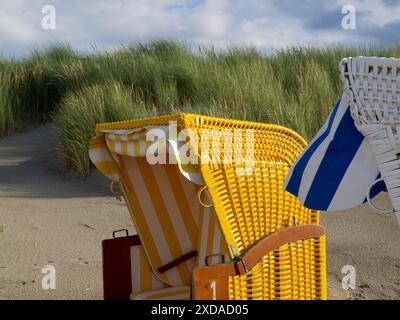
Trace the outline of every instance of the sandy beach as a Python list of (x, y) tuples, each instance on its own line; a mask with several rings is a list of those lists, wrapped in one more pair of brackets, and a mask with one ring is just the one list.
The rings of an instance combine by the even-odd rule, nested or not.
[[(123, 203), (110, 196), (106, 180), (95, 171), (88, 179), (76, 178), (65, 178), (53, 169), (51, 147), (52, 140), (50, 126), (40, 126), (0, 140), (0, 299), (102, 299), (102, 279), (101, 240), (110, 238), (113, 230), (127, 228), (132, 235), (135, 231), (128, 212)], [(376, 214), (366, 205), (355, 209), (333, 213), (322, 213), (321, 222), (326, 227), (327, 239), (327, 250), (328, 294), (330, 299), (400, 299), (400, 228), (393, 217), (383, 217)], [(45, 265), (55, 266), (57, 279), (55, 290), (44, 290), (40, 284), (44, 275), (40, 272)], [(356, 288), (347, 290), (342, 289), (342, 268), (346, 265), (353, 265), (356, 271)], [(376, 201), (378, 205), (390, 207), (387, 194), (381, 194)]]

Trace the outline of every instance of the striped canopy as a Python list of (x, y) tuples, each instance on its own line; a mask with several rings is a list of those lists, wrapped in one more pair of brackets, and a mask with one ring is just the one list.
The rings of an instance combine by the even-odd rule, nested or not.
[[(344, 210), (358, 206), (367, 201), (367, 193), (371, 184), (380, 176), (377, 162), (370, 146), (364, 137), (356, 128), (351, 115), (348, 98), (344, 95), (335, 105), (325, 123), (292, 167), (284, 185), (285, 189), (297, 197), (304, 206), (316, 210), (331, 211)], [(371, 199), (384, 189), (384, 183), (378, 183), (371, 191)]]

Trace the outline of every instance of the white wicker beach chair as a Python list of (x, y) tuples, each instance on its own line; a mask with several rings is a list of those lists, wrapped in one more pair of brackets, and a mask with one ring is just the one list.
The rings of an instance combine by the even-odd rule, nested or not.
[[(394, 212), (400, 224), (400, 59), (392, 58), (364, 57), (344, 58), (340, 64), (341, 78), (344, 84), (345, 96), (349, 101), (351, 113), (357, 128), (366, 138), (373, 150), (382, 176), (373, 183), (367, 193), (367, 199), (370, 206), (381, 213)], [(370, 191), (373, 186), (380, 181), (384, 181), (394, 209), (389, 211), (377, 208), (370, 200)]]

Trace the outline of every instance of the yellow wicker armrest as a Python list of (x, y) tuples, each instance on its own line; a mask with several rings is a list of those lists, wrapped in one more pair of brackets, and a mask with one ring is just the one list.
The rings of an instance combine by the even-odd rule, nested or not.
[[(253, 294), (253, 298), (281, 298), (277, 294), (272, 292), (270, 281), (264, 281), (267, 276), (279, 268), (279, 252), (281, 247), (289, 244), (306, 245), (300, 242), (314, 239), (318, 244), (318, 239), (324, 238), (324, 227), (317, 225), (299, 225), (282, 229), (267, 236), (260, 240), (253, 246), (246, 251), (242, 257), (232, 262), (196, 268), (193, 272), (192, 281), (193, 290), (192, 294), (194, 299), (205, 300), (224, 300), (235, 299), (234, 277), (250, 277), (242, 281), (240, 290), (246, 291), (246, 298), (249, 299)], [(320, 278), (323, 283), (323, 274), (326, 270), (319, 270), (319, 265), (324, 266), (322, 262), (316, 266), (312, 272), (317, 273), (314, 277)], [(267, 256), (272, 254), (276, 255), (274, 263), (267, 263), (264, 261)], [(296, 264), (296, 261), (288, 261), (292, 266)], [(260, 278), (259, 284), (255, 282), (254, 278)], [(320, 298), (324, 298), (324, 293), (322, 292)], [(324, 254), (322, 254), (320, 258), (324, 258)], [(309, 286), (306, 280), (304, 283)], [(320, 286), (325, 286), (322, 282)], [(297, 288), (300, 284), (296, 283)], [(295, 280), (290, 283), (294, 284)], [(319, 250), (315, 250), (317, 254)]]

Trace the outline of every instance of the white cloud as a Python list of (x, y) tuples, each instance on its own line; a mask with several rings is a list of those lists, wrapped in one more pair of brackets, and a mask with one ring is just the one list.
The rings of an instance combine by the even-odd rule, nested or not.
[[(201, 44), (212, 44), (218, 47), (234, 44), (253, 44), (262, 48), (278, 48), (287, 46), (325, 42), (341, 42), (358, 45), (369, 41), (371, 36), (379, 38), (381, 31), (388, 43), (398, 41), (397, 37), (390, 39), (392, 33), (385, 32), (385, 26), (389, 23), (399, 21), (400, 13), (400, 5), (385, 5), (383, 1), (393, 3), (388, 0), (339, 0), (328, 2), (320, 0), (295, 1), (281, 0), (143, 0), (71, 0), (67, 1), (57, 0), (2, 0), (0, 8), (0, 51), (11, 55), (20, 53), (22, 49), (40, 45), (46, 45), (55, 41), (68, 41), (76, 48), (86, 50), (94, 45), (100, 48), (114, 48), (137, 40), (142, 41), (157, 38), (172, 38), (184, 40), (194, 45)], [(339, 7), (346, 4), (353, 4), (358, 11), (358, 32), (344, 31), (340, 26), (341, 13)], [(57, 30), (42, 30), (40, 22), (42, 18), (41, 7), (46, 4), (54, 5), (57, 13)], [(370, 32), (373, 27), (377, 32)]]
[(218, 42), (216, 43), (224, 42), (228, 35), (229, 30), (234, 17), (229, 11), (229, 1), (225, 0), (216, 1), (208, 0), (202, 5), (198, 6), (190, 11), (183, 19), (183, 22), (185, 26), (187, 35), (193, 37), (198, 42)]
[(17, 19), (9, 15), (4, 12), (0, 12), (0, 38), (3, 41), (12, 39), (18, 42), (22, 42), (26, 39), (33, 39), (37, 37), (37, 33), (25, 23), (19, 19)]

